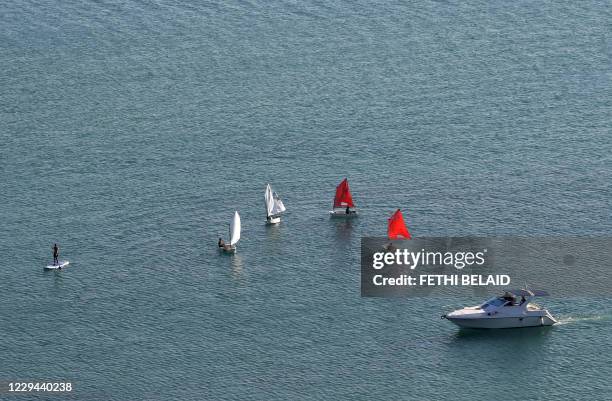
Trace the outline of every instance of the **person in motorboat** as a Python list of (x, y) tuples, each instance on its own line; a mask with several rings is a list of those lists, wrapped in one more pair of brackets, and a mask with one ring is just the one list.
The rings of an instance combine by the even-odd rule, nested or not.
[(515, 297), (511, 294), (509, 292), (505, 292), (503, 296), (504, 301), (509, 302), (506, 306), (510, 306), (514, 305)]
[(53, 252), (53, 264), (55, 265), (59, 265), (59, 248), (56, 243), (55, 245), (54, 243)]

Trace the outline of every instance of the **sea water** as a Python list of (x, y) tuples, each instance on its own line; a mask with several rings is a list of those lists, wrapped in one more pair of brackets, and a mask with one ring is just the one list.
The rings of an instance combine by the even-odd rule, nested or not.
[[(0, 4), (0, 168), (2, 269), (0, 275), (0, 380), (72, 381), (76, 400), (252, 399), (475, 400), (612, 399), (612, 308), (604, 298), (546, 299), (544, 303), (561, 322), (556, 327), (488, 332), (465, 332), (438, 317), (445, 312), (484, 301), (479, 298), (364, 299), (359, 296), (359, 248), (361, 236), (385, 235), (387, 217), (401, 207), (412, 236), (477, 235), (608, 235), (612, 233), (610, 31), (610, 2), (446, 1), (405, 2), (327, 1), (15, 1)], [(361, 216), (349, 221), (328, 219), (335, 186), (347, 176)], [(279, 226), (265, 226), (265, 183), (271, 183), (288, 209)], [(243, 233), (235, 256), (218, 253), (217, 239), (226, 236), (234, 209), (242, 215)], [(71, 266), (60, 272), (42, 271), (51, 261), (54, 242)]]

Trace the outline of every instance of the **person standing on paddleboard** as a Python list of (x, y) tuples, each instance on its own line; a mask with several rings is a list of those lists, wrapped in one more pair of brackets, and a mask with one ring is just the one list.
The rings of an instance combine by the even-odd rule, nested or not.
[(56, 243), (55, 245), (54, 243), (53, 251), (53, 255), (54, 265), (59, 265), (59, 248)]

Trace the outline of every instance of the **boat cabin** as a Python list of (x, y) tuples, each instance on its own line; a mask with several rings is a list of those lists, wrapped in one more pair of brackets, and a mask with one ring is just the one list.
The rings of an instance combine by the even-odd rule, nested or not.
[(522, 298), (519, 302), (515, 297), (506, 297), (503, 296), (492, 298), (486, 301), (486, 302), (479, 306), (479, 309), (487, 309), (492, 307), (496, 308), (501, 307), (522, 305), (526, 300)]
[(505, 291), (503, 295), (489, 299), (477, 308), (484, 310), (491, 308), (495, 308), (515, 306), (522, 306), (528, 304), (528, 301), (534, 297), (539, 296), (548, 296), (547, 292), (540, 290), (535, 290), (531, 291), (522, 289), (520, 290), (511, 290)]

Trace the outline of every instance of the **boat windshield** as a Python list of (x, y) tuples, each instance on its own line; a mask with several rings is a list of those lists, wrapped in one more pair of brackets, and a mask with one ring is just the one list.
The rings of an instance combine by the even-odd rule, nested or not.
[(482, 309), (485, 309), (492, 306), (495, 307), (502, 306), (507, 301), (503, 298), (499, 297), (495, 298), (493, 298), (487, 301), (479, 307)]

